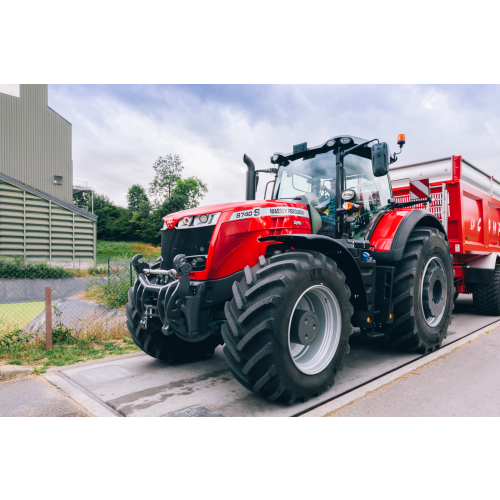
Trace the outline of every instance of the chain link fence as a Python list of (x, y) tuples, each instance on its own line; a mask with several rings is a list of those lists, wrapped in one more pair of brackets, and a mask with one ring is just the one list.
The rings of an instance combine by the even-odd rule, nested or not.
[(17, 341), (43, 341), (45, 337), (46, 317), (45, 289), (48, 285), (51, 290), (53, 337), (70, 335), (81, 338), (91, 337), (100, 340), (122, 338), (128, 334), (125, 322), (125, 306), (129, 287), (133, 282), (134, 277), (130, 259), (109, 259), (105, 262), (86, 269), (71, 269), (53, 266), (46, 262), (27, 262), (20, 258), (0, 258), (0, 345)]

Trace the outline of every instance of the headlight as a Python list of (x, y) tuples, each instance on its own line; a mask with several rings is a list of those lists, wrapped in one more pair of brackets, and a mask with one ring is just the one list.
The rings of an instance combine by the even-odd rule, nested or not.
[(177, 229), (189, 229), (198, 227), (203, 226), (212, 226), (216, 224), (222, 212), (207, 214), (203, 214), (198, 216), (190, 217), (185, 217), (179, 221), (177, 225)]
[(345, 189), (341, 194), (341, 199), (344, 201), (351, 201), (355, 199), (356, 195), (355, 191), (352, 189)]

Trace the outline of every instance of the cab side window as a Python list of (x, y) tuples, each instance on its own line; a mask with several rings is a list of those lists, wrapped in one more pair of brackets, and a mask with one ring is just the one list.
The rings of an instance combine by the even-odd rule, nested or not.
[(344, 166), (346, 174), (346, 188), (353, 189), (356, 193), (356, 203), (362, 206), (359, 215), (356, 220), (350, 227), (349, 236), (354, 239), (361, 238), (366, 228), (371, 221), (378, 213), (387, 208), (390, 195), (389, 185), (386, 177), (375, 178), (373, 174), (371, 160), (366, 158), (354, 155), (348, 155), (344, 161)]

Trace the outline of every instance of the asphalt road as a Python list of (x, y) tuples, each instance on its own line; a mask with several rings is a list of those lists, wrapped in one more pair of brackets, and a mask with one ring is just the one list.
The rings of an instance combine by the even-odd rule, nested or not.
[(331, 416), (340, 417), (479, 417), (500, 417), (500, 328), (472, 342), (462, 347), (429, 365), (420, 368), (399, 379), (385, 387), (341, 409)]
[(0, 417), (90, 417), (92, 415), (58, 389), (48, 382), (43, 377), (35, 376), (31, 376), (22, 378), (4, 381), (0, 382)]

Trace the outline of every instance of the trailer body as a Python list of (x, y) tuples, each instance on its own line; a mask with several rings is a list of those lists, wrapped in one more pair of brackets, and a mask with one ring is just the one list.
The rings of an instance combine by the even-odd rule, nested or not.
[(410, 201), (409, 182), (428, 179), (432, 201), (430, 205), (417, 205), (391, 213), (391, 217), (383, 218), (384, 225), (374, 232), (371, 242), (376, 245), (379, 252), (389, 251), (392, 241), (388, 238), (382, 238), (384, 234), (395, 235), (397, 226), (409, 212), (418, 209), (426, 209), (441, 221), (447, 236), (455, 274), (456, 293), (472, 293), (474, 285), (492, 283), (497, 257), (500, 252), (500, 183), (492, 176), (484, 172), (460, 156), (453, 156), (448, 158), (404, 166), (391, 168), (390, 173), (393, 195), (397, 202)]

